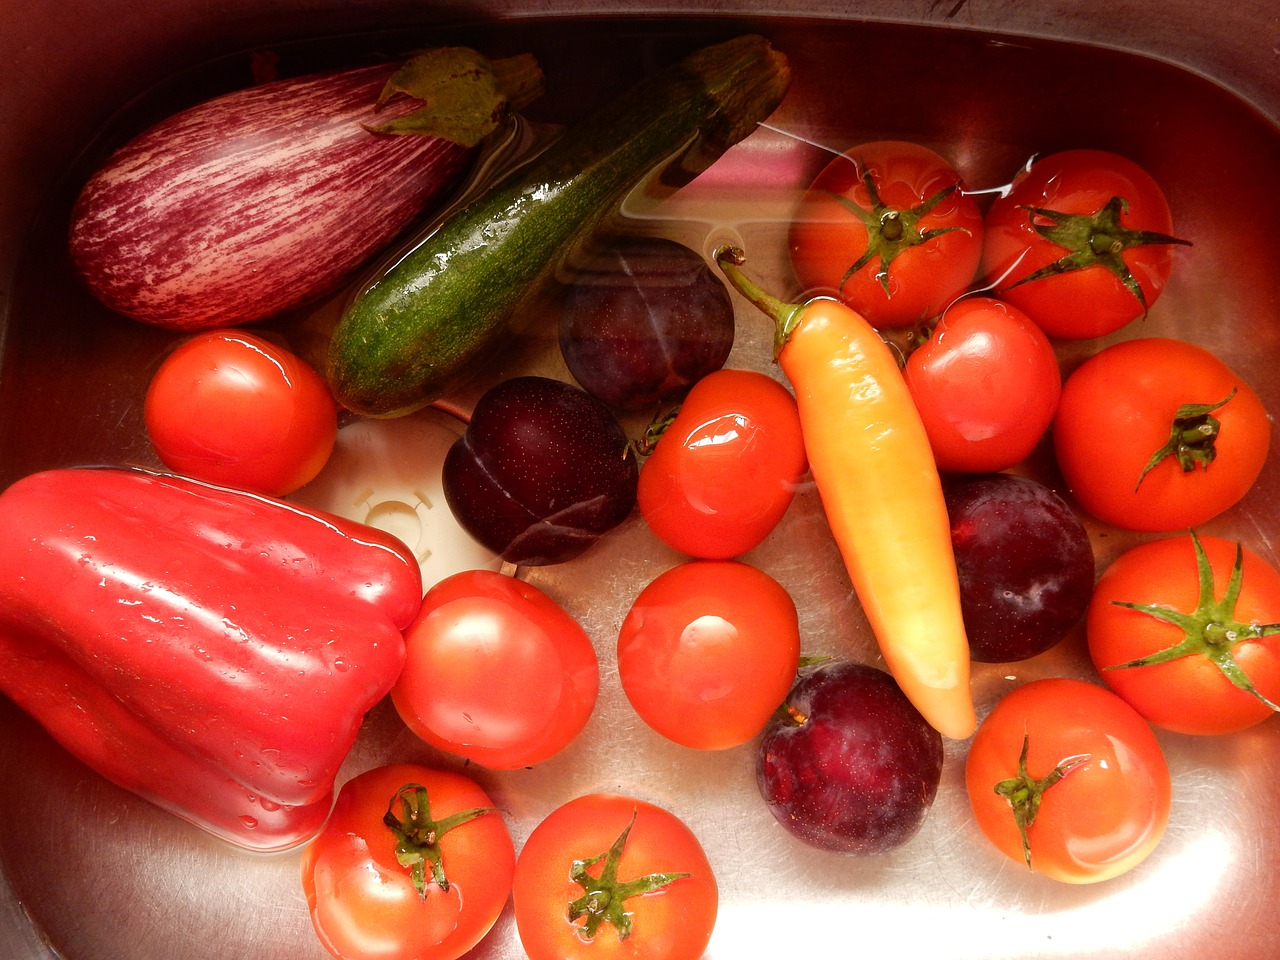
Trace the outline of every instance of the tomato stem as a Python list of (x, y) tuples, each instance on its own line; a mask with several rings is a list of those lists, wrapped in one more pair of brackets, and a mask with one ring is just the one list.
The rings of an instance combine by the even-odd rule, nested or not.
[[(1134, 247), (1152, 245), (1191, 245), (1188, 241), (1157, 232), (1130, 229), (1120, 224), (1121, 216), (1129, 212), (1129, 202), (1115, 195), (1093, 214), (1070, 214), (1032, 206), (1019, 207), (1027, 212), (1032, 229), (1047, 241), (1068, 251), (1061, 258), (1031, 273), (1012, 284), (1008, 289), (1034, 281), (1096, 266), (1110, 271), (1138, 301), (1144, 316), (1148, 309), (1145, 294), (1123, 258), (1124, 253)], [(1047, 224), (1035, 223), (1036, 216), (1051, 222)]]
[(1064, 759), (1045, 777), (1037, 779), (1029, 775), (1027, 764), (1029, 737), (1024, 734), (1016, 776), (995, 783), (994, 792), (1009, 803), (1020, 835), (1025, 862), (1030, 869), (1032, 862), (1029, 837), (1029, 830), (1035, 820), (1045, 793), (1073, 769), (1090, 759), (1090, 755), (1078, 755)]
[(674, 422), (679, 414), (681, 407), (679, 403), (669, 409), (657, 413), (646, 427), (643, 433), (632, 445), (635, 454), (639, 459), (651, 455), (662, 437)]
[(958, 230), (969, 233), (967, 228), (956, 226), (920, 229), (920, 221), (940, 203), (958, 189), (958, 184), (953, 183), (936, 192), (916, 206), (905, 210), (896, 209), (883, 203), (869, 168), (859, 162), (863, 169), (862, 180), (871, 203), (870, 210), (842, 194), (828, 192), (829, 196), (861, 222), (867, 234), (867, 247), (863, 254), (847, 268), (838, 286), (841, 291), (851, 277), (873, 260), (879, 260), (875, 276), (887, 297), (891, 297), (889, 270), (893, 260), (904, 251), (946, 233)]
[[(443, 891), (449, 890), (449, 882), (444, 871), (440, 841), (444, 834), (456, 827), (486, 814), (494, 812), (494, 808), (480, 807), (463, 810), (438, 820), (432, 818), (427, 788), (410, 782), (401, 787), (391, 800), (382, 820), (396, 838), (395, 854), (398, 862), (409, 869), (411, 878), (420, 897), (426, 898), (428, 891), (426, 873), (429, 864), (432, 882)], [(401, 810), (397, 815), (397, 804)]]
[[(572, 923), (585, 918), (585, 923), (581, 925), (581, 935), (590, 941), (598, 934), (603, 924), (611, 924), (617, 932), (619, 941), (626, 939), (632, 932), (632, 915), (625, 910), (625, 901), (633, 897), (653, 892), (692, 874), (676, 872), (653, 873), (626, 881), (619, 881), (618, 876), (620, 861), (630, 832), (635, 823), (637, 814), (633, 809), (632, 818), (607, 851), (586, 859), (574, 860), (571, 869), (571, 879), (583, 889), (583, 895), (568, 904), (568, 917)], [(598, 875), (590, 873), (590, 868), (604, 863)]]
[(1243, 547), (1237, 542), (1235, 558), (1226, 591), (1220, 599), (1216, 599), (1213, 572), (1203, 545), (1196, 534), (1192, 532), (1198, 575), (1199, 596), (1196, 609), (1190, 613), (1174, 610), (1163, 604), (1145, 604), (1116, 600), (1112, 601), (1115, 605), (1136, 611), (1178, 627), (1184, 634), (1181, 641), (1144, 657), (1109, 666), (1104, 669), (1131, 669), (1163, 663), (1194, 655), (1204, 656), (1235, 686), (1253, 697), (1273, 711), (1280, 711), (1280, 707), (1257, 690), (1234, 656), (1235, 649), (1241, 644), (1280, 634), (1280, 623), (1265, 624), (1243, 623), (1236, 618), (1235, 609), (1243, 586)]
[(1135, 484), (1135, 491), (1140, 487), (1147, 474), (1164, 460), (1172, 456), (1184, 472), (1190, 472), (1200, 465), (1207, 467), (1216, 458), (1216, 441), (1222, 424), (1212, 414), (1236, 396), (1237, 389), (1233, 387), (1229, 395), (1221, 401), (1211, 404), (1185, 404), (1179, 407), (1175, 413), (1168, 441), (1151, 456)]

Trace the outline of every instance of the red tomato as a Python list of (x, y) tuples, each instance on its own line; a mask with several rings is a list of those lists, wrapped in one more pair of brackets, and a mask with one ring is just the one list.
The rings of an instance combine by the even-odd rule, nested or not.
[(1015, 178), (1008, 193), (996, 199), (986, 215), (983, 269), (987, 284), (996, 284), (997, 295), (1021, 308), (1053, 338), (1090, 338), (1110, 333), (1146, 313), (1164, 288), (1173, 267), (1172, 244), (1186, 243), (1171, 236), (1172, 218), (1167, 201), (1155, 180), (1135, 162), (1108, 152), (1082, 149), (1065, 151), (1036, 160)]
[(529, 583), (490, 570), (473, 570), (449, 576), (428, 590), (417, 618), (406, 631), (406, 664), (390, 695), (405, 724), (427, 743), (493, 769), (513, 769), (540, 763), (560, 751), (582, 730), (594, 707), (599, 685), (598, 663), (591, 642), (582, 627), (550, 597)]
[(515, 918), (520, 939), (529, 960), (696, 960), (704, 956), (718, 912), (718, 888), (711, 866), (697, 838), (677, 816), (649, 802), (615, 794), (594, 794), (576, 798), (555, 810), (535, 828), (522, 849), (516, 867), (514, 885)]
[(289, 351), (243, 331), (208, 331), (185, 342), (164, 360), (152, 380), (145, 399), (144, 418), (150, 441), (161, 461), (170, 469), (201, 480), (275, 496), (288, 494), (314, 478), (330, 457), (336, 437), (337, 407), (324, 381), (315, 370)]
[(1007, 856), (1048, 877), (1070, 883), (1091, 883), (1113, 878), (1135, 867), (1155, 849), (1167, 825), (1171, 800), (1171, 778), (1160, 745), (1147, 723), (1123, 700), (1103, 687), (1075, 679), (1054, 678), (1029, 682), (1004, 696), (981, 724), (971, 744), (965, 771), (967, 791), (976, 821), (989, 840)]
[[(455, 960), (473, 948), (492, 928), (510, 895), (515, 865), (514, 846), (502, 818), (484, 791), (472, 780), (459, 774), (403, 763), (374, 769), (347, 782), (340, 790), (329, 823), (302, 855), (302, 882), (315, 930), (322, 944), (339, 960)], [(389, 816), (397, 821), (395, 829), (383, 819)]]
[(1165, 338), (1145, 338), (1114, 344), (1086, 360), (1064, 383), (1053, 428), (1054, 449), (1064, 478), (1082, 508), (1099, 519), (1126, 529), (1145, 531), (1174, 531), (1202, 524), (1237, 503), (1254, 484), (1267, 458), (1271, 432), (1269, 417), (1256, 393), (1213, 354), (1196, 345)]
[(734, 558), (759, 544), (783, 517), (808, 466), (795, 400), (785, 387), (765, 374), (743, 370), (722, 369), (705, 376), (692, 388), (641, 469), (637, 497), (640, 513), (652, 531), (669, 546), (693, 556), (714, 559)]
[(817, 176), (803, 196), (790, 230), (789, 245), (794, 272), (809, 294), (833, 295), (849, 304), (877, 328), (907, 327), (936, 316), (973, 283), (980, 263), (983, 241), (983, 221), (977, 206), (953, 167), (935, 152), (918, 144), (896, 141), (879, 141), (852, 148), (830, 162)]
[(617, 650), (618, 669), (624, 692), (640, 717), (655, 730), (676, 743), (700, 749), (721, 749), (740, 745), (758, 734), (789, 692), (799, 667), (800, 641), (797, 609), (787, 591), (766, 573), (739, 561), (692, 561), (662, 573), (639, 594), (622, 623)]
[(946, 310), (925, 343), (911, 351), (903, 374), (922, 419), (940, 470), (955, 472), (997, 472), (1019, 463), (1032, 452), (1053, 419), (1061, 388), (1061, 376), (1056, 356), (1045, 334), (1019, 309), (990, 298), (978, 297), (962, 299)]
[(1255, 553), (1221, 538), (1186, 535), (1144, 543), (1125, 552), (1105, 571), (1098, 583), (1086, 618), (1089, 653), (1108, 685), (1154, 725), (1186, 734), (1222, 734), (1248, 728), (1273, 715), (1280, 696), (1280, 574)]

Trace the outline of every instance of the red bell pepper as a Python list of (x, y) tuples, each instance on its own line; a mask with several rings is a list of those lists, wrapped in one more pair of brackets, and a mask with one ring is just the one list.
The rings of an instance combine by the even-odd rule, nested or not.
[(90, 468), (46, 471), (19, 480), (0, 496), (0, 689), (44, 726), (65, 748), (110, 780), (242, 847), (274, 851), (301, 843), (318, 831), (329, 813), (335, 778), (367, 711), (391, 689), (404, 662), (403, 628), (411, 622), (421, 602), (420, 568), (404, 544), (380, 531), (279, 501), (179, 478), (134, 470)]

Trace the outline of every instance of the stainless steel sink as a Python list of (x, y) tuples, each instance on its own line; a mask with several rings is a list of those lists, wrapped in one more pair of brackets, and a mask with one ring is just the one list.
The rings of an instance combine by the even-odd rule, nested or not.
[[(242, 50), (301, 49), (322, 61), (343, 47), (313, 39), (346, 35), (362, 50), (442, 35), (529, 45), (577, 87), (555, 89), (537, 110), (557, 120), (681, 37), (747, 29), (775, 36), (797, 66), (796, 86), (768, 129), (745, 143), (727, 174), (654, 212), (664, 231), (704, 251), (723, 238), (745, 241), (760, 273), (780, 288), (786, 282), (778, 245), (789, 203), (823, 158), (806, 141), (839, 149), (884, 135), (922, 139), (954, 148), (978, 186), (995, 186), (1033, 151), (1079, 145), (1127, 150), (1150, 167), (1169, 192), (1179, 233), (1194, 239), (1193, 257), (1147, 321), (1150, 332), (1202, 341), (1248, 377), (1273, 412), (1280, 411), (1280, 190), (1280, 11), (1272, 0), (1240, 0), (1217, 8), (1194, 0), (888, 0), (650, 4), (639, 2), (310, 3), (305, 0), (237, 0), (194, 6), (154, 0), (40, 2), (0, 35), (6, 82), (0, 86), (0, 484), (43, 467), (90, 461), (150, 463), (138, 398), (169, 336), (105, 316), (70, 281), (58, 247), (69, 191), (110, 137), (147, 115), (227, 82)], [(595, 788), (624, 789), (664, 798), (699, 824), (722, 879), (723, 914), (710, 955), (724, 960), (777, 954), (788, 943), (801, 955), (912, 953), (947, 960), (1047, 957), (1255, 958), (1280, 954), (1280, 925), (1269, 906), (1280, 893), (1272, 863), (1280, 836), (1280, 720), (1221, 740), (1163, 736), (1175, 775), (1175, 815), (1167, 840), (1139, 874), (1097, 888), (1067, 888), (1021, 874), (982, 844), (963, 801), (963, 744), (950, 743), (941, 796), (925, 828), (906, 850), (878, 862), (834, 860), (797, 847), (773, 827), (753, 791), (748, 749), (703, 755), (673, 747), (637, 725), (610, 674), (611, 641), (632, 594), (673, 559), (634, 523), (595, 549), (587, 563), (527, 573), (581, 618), (601, 648), (606, 692), (584, 740), (547, 765), (507, 777), (480, 772), (521, 839), (554, 803)], [(71, 759), (3, 697), (0, 701), (0, 955), (18, 960), (136, 960), (321, 958), (297, 881), (297, 855), (252, 856), (229, 848), (105, 783)], [(801, 496), (779, 532), (751, 557), (791, 589), (805, 612), (806, 647), (873, 659), (876, 653), (843, 581), (814, 496)], [(1280, 562), (1280, 472), (1270, 466), (1247, 501), (1212, 526)], [(392, 757), (449, 763), (413, 740), (386, 704), (374, 711), (346, 769), (351, 772)], [(975, 693), (983, 710), (1010, 684), (1045, 674), (1087, 675), (1078, 637), (1029, 663), (975, 671)], [(535, 334), (485, 379), (517, 369), (559, 370), (550, 338)], [(733, 363), (768, 365), (767, 330), (744, 308)], [(509, 912), (476, 956), (520, 956)], [(1092, 524), (1100, 566), (1133, 536)], [(648, 17), (619, 38), (603, 18)], [(1063, 344), (1065, 365), (1087, 349)], [(598, 20), (586, 34), (563, 21)]]

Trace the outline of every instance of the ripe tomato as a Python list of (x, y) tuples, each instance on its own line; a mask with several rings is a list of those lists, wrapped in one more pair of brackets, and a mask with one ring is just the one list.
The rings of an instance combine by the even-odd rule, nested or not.
[(794, 273), (809, 293), (839, 297), (878, 328), (906, 327), (936, 316), (974, 281), (980, 262), (983, 243), (983, 220), (976, 204), (953, 167), (940, 155), (921, 145), (897, 141), (877, 141), (854, 148), (835, 158), (819, 173), (802, 198), (790, 229), (789, 246)]
[(758, 545), (783, 517), (808, 466), (795, 400), (785, 387), (767, 375), (755, 371), (723, 369), (705, 376), (691, 389), (641, 468), (637, 496), (640, 513), (652, 531), (669, 546), (693, 556), (714, 559), (735, 557)]
[(506, 826), (484, 790), (464, 775), (410, 764), (397, 764), (371, 770), (347, 782), (340, 790), (329, 823), (302, 854), (302, 882), (316, 934), (329, 952), (342, 960), (455, 960), (473, 948), (492, 928), (510, 895), (515, 866), (514, 848)]
[(513, 769), (540, 763), (560, 751), (582, 730), (594, 707), (599, 685), (598, 661), (584, 629), (548, 595), (529, 583), (489, 570), (473, 570), (451, 575), (428, 590), (417, 618), (405, 632), (407, 662), (390, 695), (404, 723), (427, 743), (493, 769)]
[(1126, 551), (1100, 577), (1087, 615), (1087, 637), (1091, 657), (1108, 685), (1154, 725), (1186, 734), (1222, 734), (1244, 729), (1272, 716), (1280, 699), (1280, 574), (1258, 555), (1229, 540), (1192, 534), (1148, 542)]
[(794, 683), (799, 665), (800, 639), (796, 606), (785, 589), (762, 570), (734, 560), (691, 561), (664, 572), (641, 591), (624, 619), (619, 636), (617, 658), (620, 681), (631, 704), (647, 725), (676, 743), (700, 749), (721, 749), (740, 745), (759, 733)]
[(718, 887), (710, 864), (694, 833), (673, 813), (645, 801), (615, 794), (593, 794), (574, 799), (555, 810), (534, 829), (522, 849), (515, 869), (514, 904), (518, 934), (529, 960), (613, 960), (696, 960), (704, 955), (718, 912)]
[(996, 284), (996, 295), (1020, 307), (1053, 338), (1088, 338), (1110, 333), (1146, 313), (1162, 291), (1174, 266), (1171, 245), (1186, 243), (1171, 236), (1172, 215), (1158, 183), (1132, 160), (1104, 151), (1081, 149), (1066, 151), (1037, 159), (1015, 178), (1008, 193), (995, 200), (986, 215), (983, 266), (986, 283)]
[(1132, 531), (1170, 531), (1202, 524), (1237, 503), (1251, 489), (1267, 458), (1271, 432), (1269, 417), (1256, 393), (1213, 354), (1193, 344), (1167, 338), (1144, 338), (1115, 344), (1087, 359), (1064, 383), (1053, 430), (1054, 449), (1066, 483), (1084, 510), (1101, 520)]
[(965, 298), (948, 307), (930, 334), (929, 339), (910, 353), (903, 373), (924, 425), (939, 468), (949, 472), (995, 473), (1019, 463), (1032, 452), (1053, 419), (1061, 388), (1061, 376), (1055, 352), (1044, 333), (1018, 308), (987, 297)]
[(161, 461), (171, 470), (206, 481), (275, 496), (288, 494), (314, 478), (331, 455), (337, 431), (337, 407), (322, 377), (296, 355), (261, 338), (242, 331), (205, 331), (182, 344), (161, 363), (149, 386), (144, 405), (144, 420), (150, 440)]
[(1133, 868), (1150, 854), (1163, 835), (1170, 811), (1171, 785), (1168, 768), (1157, 739), (1145, 721), (1123, 700), (1101, 686), (1074, 679), (1054, 678), (1029, 682), (1005, 695), (983, 721), (973, 739), (966, 763), (966, 787), (974, 815), (982, 832), (1005, 855), (1046, 876), (1069, 883), (1090, 883), (1113, 878)]

